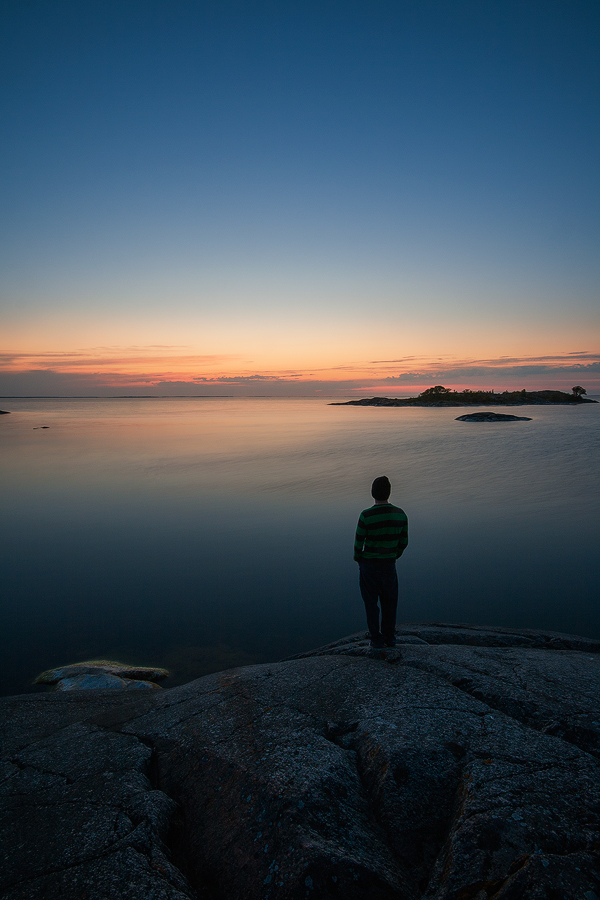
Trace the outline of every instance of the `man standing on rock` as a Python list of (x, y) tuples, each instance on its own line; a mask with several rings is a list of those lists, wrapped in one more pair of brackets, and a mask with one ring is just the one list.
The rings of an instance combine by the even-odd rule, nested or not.
[[(390, 503), (391, 483), (385, 475), (374, 479), (371, 491), (375, 504), (361, 512), (357, 527), (354, 548), (354, 559), (358, 562), (360, 571), (360, 589), (365, 607), (372, 648), (394, 647), (396, 643), (395, 630), (398, 595), (398, 582), (395, 562), (402, 554), (408, 544), (408, 520), (404, 511)], [(381, 628), (380, 630), (378, 600), (381, 607)]]

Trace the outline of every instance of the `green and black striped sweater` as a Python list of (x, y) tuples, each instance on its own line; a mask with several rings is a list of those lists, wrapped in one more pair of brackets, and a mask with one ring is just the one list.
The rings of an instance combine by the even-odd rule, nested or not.
[(356, 533), (354, 549), (354, 557), (355, 561), (379, 559), (394, 560), (400, 557), (408, 544), (408, 521), (404, 510), (389, 503), (384, 504), (376, 504), (369, 508), (362, 511), (359, 518)]

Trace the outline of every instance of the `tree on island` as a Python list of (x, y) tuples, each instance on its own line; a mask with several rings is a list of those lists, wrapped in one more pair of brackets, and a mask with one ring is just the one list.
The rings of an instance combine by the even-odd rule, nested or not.
[(431, 388), (427, 389), (419, 395), (420, 398), (429, 399), (440, 399), (452, 393), (451, 389), (449, 389), (441, 385), (438, 385)]
[(577, 386), (572, 387), (572, 391), (575, 396), (575, 397), (579, 398), (587, 393), (586, 389), (579, 385)]

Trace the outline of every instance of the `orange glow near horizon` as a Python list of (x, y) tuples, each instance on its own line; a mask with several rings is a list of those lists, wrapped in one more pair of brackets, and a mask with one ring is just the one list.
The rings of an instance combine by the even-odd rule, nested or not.
[(526, 387), (532, 389), (551, 388), (570, 389), (571, 383), (585, 382), (589, 393), (600, 389), (599, 368), (600, 354), (589, 351), (575, 351), (535, 356), (462, 357), (447, 355), (430, 356), (419, 355), (351, 360), (343, 364), (289, 367), (275, 366), (237, 354), (195, 354), (190, 347), (155, 344), (150, 346), (96, 347), (71, 351), (49, 351), (0, 354), (0, 372), (17, 376), (21, 373), (48, 373), (64, 376), (65, 384), (83, 383), (118, 390), (167, 387), (179, 384), (184, 388), (221, 387), (233, 390), (254, 384), (263, 391), (270, 385), (307, 385), (311, 390), (411, 394), (439, 382), (452, 389), (477, 388), (512, 389)]

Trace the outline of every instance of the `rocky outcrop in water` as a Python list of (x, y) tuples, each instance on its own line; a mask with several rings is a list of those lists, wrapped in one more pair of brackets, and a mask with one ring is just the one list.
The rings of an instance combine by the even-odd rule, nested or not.
[(34, 683), (52, 685), (58, 691), (124, 689), (160, 689), (155, 682), (168, 677), (169, 673), (167, 669), (130, 666), (107, 660), (93, 660), (47, 670), (35, 678)]
[(361, 633), (289, 661), (220, 672), (168, 691), (102, 691), (40, 694), (1, 699), (4, 735), (2, 845), (4, 858), (2, 896), (8, 900), (149, 900), (299, 900), (333, 898), (340, 900), (518, 900), (596, 900), (600, 895), (600, 642), (540, 632), (425, 624), (399, 629), (397, 649), (372, 651)]
[(521, 417), (513, 415), (493, 413), (491, 412), (477, 412), (460, 416), (456, 418), (456, 421), (475, 422), (495, 422), (518, 421), (531, 421), (531, 417)]

